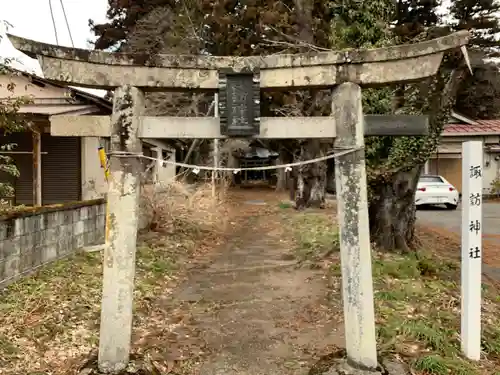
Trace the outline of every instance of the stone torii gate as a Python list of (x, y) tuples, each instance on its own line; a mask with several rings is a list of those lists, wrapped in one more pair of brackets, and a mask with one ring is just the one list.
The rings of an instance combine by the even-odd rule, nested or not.
[[(204, 138), (249, 137), (273, 139), (298, 138), (335, 138), (335, 149), (353, 149), (352, 153), (339, 156), (336, 161), (336, 178), (340, 234), (345, 332), (348, 361), (357, 367), (372, 370), (377, 369), (377, 362), (365, 162), (363, 146), (365, 135), (424, 135), (427, 130), (427, 118), (410, 116), (363, 116), (361, 87), (416, 81), (436, 74), (446, 51), (467, 45), (470, 33), (463, 31), (440, 38), (416, 44), (369, 50), (246, 57), (186, 56), (157, 55), (152, 63), (149, 56), (66, 48), (37, 42), (9, 35), (9, 39), (17, 49), (32, 57), (38, 57), (46, 79), (62, 84), (115, 90), (112, 116), (59, 116), (51, 118), (51, 134), (58, 136), (94, 136), (111, 138), (111, 176), (108, 197), (110, 224), (109, 243), (104, 252), (103, 291), (99, 353), (99, 368), (107, 372), (120, 371), (127, 366), (130, 348), (138, 209), (141, 138)], [(260, 118), (260, 89), (296, 90), (300, 88), (333, 88), (332, 115), (327, 117)], [(164, 91), (187, 90), (219, 92), (220, 118), (144, 117), (144, 91)]]

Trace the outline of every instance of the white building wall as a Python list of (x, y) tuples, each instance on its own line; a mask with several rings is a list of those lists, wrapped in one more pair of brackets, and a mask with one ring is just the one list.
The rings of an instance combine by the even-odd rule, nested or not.
[[(170, 184), (174, 181), (176, 174), (176, 168), (175, 164), (167, 163), (164, 161), (175, 162), (176, 158), (175, 149), (167, 149), (160, 147), (156, 147), (152, 149), (155, 158), (157, 159), (154, 168), (154, 175), (153, 179), (154, 183), (161, 186)], [(165, 150), (168, 153), (166, 158), (163, 157), (163, 153)]]
[[(175, 178), (176, 174), (176, 168), (175, 164), (163, 163), (161, 164), (163, 164), (161, 168), (159, 168), (158, 173), (158, 182), (163, 185), (166, 184), (173, 182)], [(172, 162), (175, 162), (176, 158), (175, 159), (176, 154), (174, 149), (170, 149), (169, 151), (168, 149), (169, 154), (167, 158), (165, 160)]]
[[(98, 137), (82, 137), (82, 199), (85, 200), (95, 199), (104, 197), (107, 192), (107, 183), (104, 174), (104, 170), (101, 168), (98, 149), (101, 145)], [(166, 185), (174, 181), (176, 174), (176, 165), (163, 162), (162, 154), (164, 150), (163, 148), (153, 148), (153, 155), (158, 159), (156, 164), (153, 168), (153, 181), (160, 185)], [(168, 149), (168, 156), (166, 160), (175, 162), (175, 149)]]
[(490, 193), (490, 190), (494, 181), (500, 177), (500, 160), (495, 160), (495, 158), (500, 159), (500, 153), (486, 153), (485, 151), (483, 161), (483, 168), (484, 172), (483, 176), (483, 192), (486, 194)]
[(107, 191), (107, 184), (105, 178), (104, 171), (100, 164), (98, 149), (101, 146), (98, 137), (82, 137), (81, 143), (82, 155), (82, 199), (85, 200), (95, 199), (104, 197)]
[[(443, 137), (438, 148), (438, 154), (434, 154), (428, 164), (430, 166), (434, 165), (432, 161), (446, 159), (456, 159), (461, 165), (462, 159), (462, 143), (468, 141), (475, 140), (479, 140), (483, 141), (485, 148), (483, 155), (483, 194), (490, 194), (492, 185), (495, 180), (500, 177), (500, 152), (494, 152), (488, 151), (488, 147), (497, 147), (499, 144), (500, 136), (475, 136), (465, 137), (461, 137)], [(439, 171), (437, 172), (431, 167), (429, 173), (438, 173), (442, 174), (445, 172)]]

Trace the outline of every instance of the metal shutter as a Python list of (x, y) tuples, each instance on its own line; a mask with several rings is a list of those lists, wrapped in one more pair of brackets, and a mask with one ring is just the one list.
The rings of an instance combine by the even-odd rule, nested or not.
[(28, 154), (24, 155), (14, 155), (15, 163), (17, 167), (20, 174), (16, 180), (15, 189), (15, 205), (33, 205), (33, 162), (32, 155)]
[(48, 134), (42, 134), (42, 152), (47, 152), (47, 154), (42, 154), (42, 201), (43, 205), (53, 204), (77, 201), (81, 200), (81, 142), (79, 137), (55, 137)]
[[(10, 154), (19, 172), (19, 177), (9, 176), (12, 180), (15, 191), (15, 196), (14, 203), (17, 205), (33, 205), (33, 171), (32, 154)], [(12, 133), (5, 137), (5, 141), (2, 140), (2, 144), (13, 143), (17, 145), (11, 150), (16, 151), (24, 151), (31, 152), (33, 148), (32, 137), (32, 132), (29, 131), (25, 132), (20, 132)]]

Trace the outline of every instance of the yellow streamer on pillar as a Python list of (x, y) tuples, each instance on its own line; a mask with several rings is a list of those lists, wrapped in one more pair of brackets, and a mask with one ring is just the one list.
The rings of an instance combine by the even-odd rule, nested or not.
[(99, 147), (98, 150), (101, 167), (102, 169), (103, 167), (105, 175), (106, 181), (110, 180), (109, 179), (109, 175), (110, 175), (108, 166), (106, 153), (103, 147)]
[[(109, 185), (109, 180), (110, 174), (108, 166), (107, 157), (106, 153), (103, 147), (99, 147), (98, 150), (99, 157), (101, 166), (104, 170), (104, 172), (105, 178)], [(110, 226), (109, 219), (109, 207), (107, 201), (106, 203), (106, 208), (105, 229), (105, 244), (109, 243), (108, 242)]]

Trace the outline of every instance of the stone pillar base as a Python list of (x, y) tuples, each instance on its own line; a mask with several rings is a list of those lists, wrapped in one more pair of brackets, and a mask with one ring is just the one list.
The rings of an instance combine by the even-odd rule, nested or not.
[(393, 361), (385, 360), (382, 361), (382, 365), (376, 370), (368, 370), (358, 369), (352, 366), (348, 363), (346, 359), (337, 359), (328, 371), (325, 372), (321, 375), (409, 375), (410, 373), (406, 365), (402, 363)]

